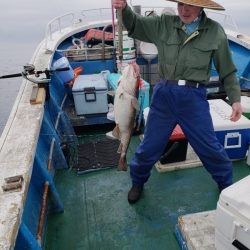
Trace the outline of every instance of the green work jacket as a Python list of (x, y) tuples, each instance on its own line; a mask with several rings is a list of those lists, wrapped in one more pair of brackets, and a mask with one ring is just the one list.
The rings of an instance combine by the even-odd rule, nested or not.
[(123, 11), (123, 22), (128, 31), (128, 35), (139, 40), (155, 44), (158, 49), (158, 65), (160, 77), (167, 80), (185, 80), (196, 81), (205, 85), (209, 83), (211, 69), (213, 61), (219, 75), (220, 80), (224, 85), (225, 90), (231, 103), (240, 102), (240, 87), (236, 75), (236, 68), (232, 60), (231, 53), (226, 35), (222, 27), (216, 22), (208, 18), (203, 11), (200, 24), (197, 30), (190, 35), (186, 34), (184, 25), (178, 16), (163, 15), (159, 16), (145, 17), (135, 14), (128, 5)]

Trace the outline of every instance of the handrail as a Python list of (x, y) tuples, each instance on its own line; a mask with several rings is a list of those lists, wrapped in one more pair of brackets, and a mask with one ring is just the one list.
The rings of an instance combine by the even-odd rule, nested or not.
[[(205, 10), (205, 13), (214, 20), (220, 23), (223, 27), (224, 28), (231, 27), (232, 30), (239, 33), (239, 29), (233, 17), (227, 14), (210, 10)], [(153, 6), (144, 6), (143, 5), (142, 10), (146, 10), (150, 9), (155, 11), (158, 15), (160, 15), (162, 10), (167, 7)], [(172, 8), (177, 14), (176, 8), (175, 8), (171, 6), (169, 7)]]
[(112, 27), (112, 24), (109, 24), (105, 26), (102, 31), (102, 58), (104, 61), (105, 57), (105, 32), (107, 28)]
[(104, 18), (111, 19), (111, 8), (101, 8), (97, 9), (98, 8), (94, 9), (83, 10), (77, 13), (78, 12), (74, 13), (73, 12), (57, 17), (53, 19), (47, 24), (45, 34), (45, 47), (48, 48), (48, 45), (47, 47), (49, 41), (53, 40), (53, 35), (58, 32), (60, 32), (61, 33), (64, 28), (71, 27), (79, 24), (83, 25), (91, 21), (102, 20), (104, 20)]
[[(62, 27), (63, 19), (67, 17), (72, 17), (70, 22), (69, 27), (73, 25), (73, 21), (75, 18), (75, 14), (73, 13), (67, 13), (67, 14), (57, 17), (53, 19), (47, 24), (45, 34), (45, 45), (46, 49), (47, 47), (48, 40), (52, 40), (53, 38), (53, 33), (55, 33), (57, 31), (62, 32)], [(53, 27), (56, 27), (57, 25), (58, 30), (57, 30), (53, 32)]]
[[(83, 10), (81, 12), (81, 15), (87, 19), (90, 17), (90, 12), (99, 12), (99, 17), (103, 18), (107, 18), (106, 17), (104, 14), (105, 10), (106, 12), (107, 10), (109, 15), (108, 18), (111, 19), (111, 12), (112, 12), (111, 8), (97, 8), (93, 9)], [(96, 15), (94, 15), (94, 20), (97, 20), (98, 18), (98, 16)]]
[[(63, 28), (65, 28), (80, 24), (83, 25), (91, 21), (94, 21), (107, 19), (111, 19), (112, 15), (112, 8), (94, 8), (96, 9), (81, 10), (80, 13), (69, 13), (55, 18), (49, 22), (46, 28), (45, 37), (45, 44), (46, 49), (49, 41), (53, 40), (53, 35), (57, 32), (62, 32)], [(238, 26), (234, 20), (231, 16), (223, 13), (207, 10), (205, 11), (209, 17), (212, 16), (214, 20), (219, 22), (224, 28), (229, 27), (235, 32), (239, 32)], [(141, 6), (143, 11), (151, 9), (155, 11), (159, 15), (161, 15), (162, 11), (167, 7), (165, 6)], [(67, 25), (64, 19), (68, 18), (70, 19)], [(175, 12), (176, 8), (170, 6)], [(63, 26), (64, 21), (65, 23), (64, 27)]]
[[(218, 12), (207, 10), (206, 9), (207, 16), (212, 18), (214, 20), (220, 23), (223, 27), (224, 28), (231, 27), (232, 31), (239, 33), (239, 29), (235, 21), (232, 17), (233, 16), (228, 15), (224, 13)], [(219, 19), (220, 18), (222, 19)]]

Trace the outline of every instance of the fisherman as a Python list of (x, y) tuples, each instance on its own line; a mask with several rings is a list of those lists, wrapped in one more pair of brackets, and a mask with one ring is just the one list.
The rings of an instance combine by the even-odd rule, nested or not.
[(132, 204), (139, 200), (143, 191), (143, 187), (150, 175), (151, 169), (163, 153), (172, 132), (176, 125), (180, 125), (189, 142), (207, 170), (217, 184), (220, 191), (232, 184), (232, 164), (223, 147), (216, 137), (209, 109), (209, 104), (206, 97), (206, 86), (209, 82), (211, 66), (213, 62), (219, 74), (219, 79), (223, 84), (232, 108), (231, 121), (239, 121), (242, 111), (240, 101), (240, 87), (236, 77), (236, 68), (232, 61), (231, 54), (226, 35), (222, 27), (216, 22), (208, 18), (202, 8), (218, 10), (225, 10), (222, 6), (212, 0), (168, 0), (177, 2), (178, 16), (167, 15), (148, 17), (139, 16), (132, 11), (125, 0), (113, 0), (113, 6), (117, 9), (122, 8), (123, 24), (127, 28), (129, 36), (139, 40), (155, 44), (158, 49), (159, 72), (161, 79), (154, 87), (151, 103), (143, 140), (138, 147), (130, 163), (130, 173), (132, 180), (132, 187), (128, 193), (128, 202)]

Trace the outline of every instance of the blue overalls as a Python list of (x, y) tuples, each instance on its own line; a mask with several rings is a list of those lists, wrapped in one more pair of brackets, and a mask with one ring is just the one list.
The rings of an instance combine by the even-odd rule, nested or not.
[(197, 88), (193, 87), (174, 85), (162, 80), (156, 84), (154, 89), (149, 113), (144, 133), (144, 138), (138, 147), (135, 154), (130, 163), (130, 174), (132, 179), (133, 185), (142, 185), (148, 180), (152, 168), (163, 153), (167, 143), (176, 124), (180, 125), (191, 146), (199, 157), (204, 166), (218, 185), (219, 188), (222, 189), (232, 184), (232, 164), (223, 147), (219, 142), (215, 134), (209, 109), (209, 105), (206, 96), (206, 88), (202, 86)]

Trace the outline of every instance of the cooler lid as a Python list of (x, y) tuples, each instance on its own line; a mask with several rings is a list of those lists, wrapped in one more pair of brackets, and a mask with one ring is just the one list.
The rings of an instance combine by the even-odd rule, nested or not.
[(250, 175), (232, 185), (224, 190), (222, 192), (219, 199), (219, 203), (223, 205), (223, 207), (228, 207), (228, 209), (235, 211), (235, 212), (240, 214), (244, 217), (248, 219), (250, 219), (250, 197), (249, 193), (250, 179)]
[(79, 75), (76, 79), (73, 86), (72, 91), (75, 92), (80, 92), (84, 91), (85, 88), (89, 88), (93, 87), (98, 91), (103, 90), (107, 90), (107, 82), (104, 74), (102, 73), (98, 73), (100, 74), (83, 75)]
[(242, 110), (244, 113), (250, 113), (250, 97), (246, 96), (241, 96), (241, 100)]
[(250, 127), (250, 120), (245, 117), (242, 115), (239, 121), (236, 122), (230, 121), (230, 117), (232, 113), (232, 107), (224, 101), (220, 99), (216, 99), (212, 100), (208, 100), (210, 108), (210, 112), (212, 117), (213, 124), (215, 131), (235, 130), (244, 129), (249, 129)]

